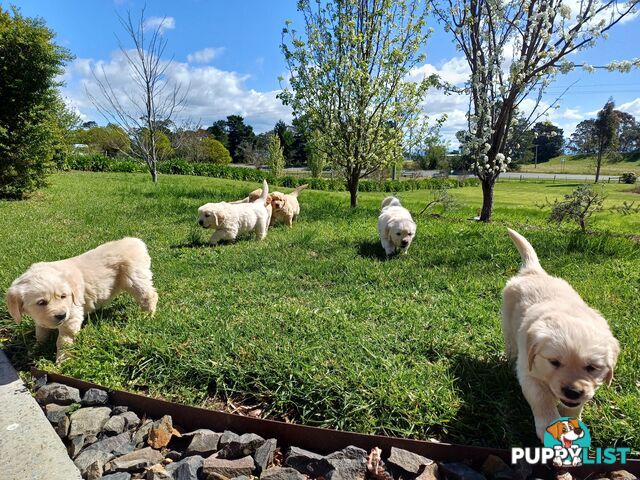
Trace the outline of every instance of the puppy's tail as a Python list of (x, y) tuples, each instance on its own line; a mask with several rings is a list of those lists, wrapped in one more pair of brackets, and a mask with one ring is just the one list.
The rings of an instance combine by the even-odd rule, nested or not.
[(540, 265), (538, 257), (534, 249), (527, 239), (512, 229), (507, 229), (511, 239), (521, 255), (522, 261), (521, 271), (530, 270), (543, 272), (544, 271), (541, 265)]
[(400, 200), (393, 196), (387, 196), (382, 202), (381, 208), (384, 209), (385, 207), (392, 206), (401, 206)]
[(254, 201), (254, 203), (259, 202), (263, 204), (264, 205), (266, 205), (267, 200), (269, 192), (268, 189), (268, 185), (266, 180), (267, 179), (263, 180), (263, 184), (262, 193), (259, 198)]
[(299, 186), (291, 192), (291, 195), (295, 197), (299, 197), (298, 196), (302, 190), (306, 189), (308, 186), (308, 184), (304, 184)]

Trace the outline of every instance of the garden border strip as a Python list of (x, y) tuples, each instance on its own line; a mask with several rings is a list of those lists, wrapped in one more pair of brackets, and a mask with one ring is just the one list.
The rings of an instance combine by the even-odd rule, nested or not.
[[(209, 428), (215, 431), (231, 430), (238, 434), (254, 433), (267, 438), (276, 438), (279, 444), (286, 447), (294, 446), (325, 454), (353, 445), (369, 451), (374, 447), (382, 448), (384, 457), (388, 455), (391, 447), (401, 448), (427, 457), (440, 462), (454, 462), (469, 459), (479, 467), (488, 455), (495, 455), (510, 463), (510, 450), (502, 449), (433, 442), (395, 437), (357, 433), (256, 418), (179, 404), (124, 391), (106, 388), (100, 385), (36, 368), (31, 368), (32, 377), (39, 378), (46, 375), (49, 380), (77, 388), (82, 392), (92, 388), (98, 388), (108, 392), (114, 405), (124, 405), (139, 413), (158, 418), (164, 415), (171, 415), (174, 423), (188, 430), (194, 430), (200, 428)], [(584, 478), (597, 473), (624, 469), (640, 477), (640, 459), (627, 459), (627, 464), (593, 465), (566, 468), (574, 475)], [(554, 468), (542, 465), (532, 466), (533, 473), (542, 478), (554, 479), (557, 472)]]

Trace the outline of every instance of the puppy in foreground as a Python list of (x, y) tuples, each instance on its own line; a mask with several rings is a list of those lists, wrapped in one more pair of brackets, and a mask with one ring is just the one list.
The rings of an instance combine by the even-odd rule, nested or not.
[(378, 227), (381, 243), (387, 255), (390, 256), (399, 253), (406, 254), (416, 232), (416, 225), (411, 216), (410, 212), (402, 206), (399, 200), (396, 197), (390, 196), (383, 199), (381, 213), (378, 219)]
[(265, 179), (261, 195), (255, 201), (248, 203), (232, 203), (222, 202), (205, 204), (198, 209), (198, 222), (201, 227), (216, 229), (209, 242), (215, 246), (220, 240), (235, 240), (239, 233), (254, 231), (258, 241), (266, 237), (270, 216), (267, 209), (268, 187)]
[(19, 324), (24, 312), (34, 319), (36, 326), (35, 333), (38, 342), (44, 342), (52, 330), (58, 329), (57, 350), (57, 361), (63, 360), (63, 347), (67, 344), (71, 344), (80, 330), (85, 314), (93, 311), (116, 296), (121, 290), (131, 294), (144, 311), (155, 313), (158, 297), (152, 283), (151, 260), (144, 242), (136, 238), (125, 238), (120, 240), (109, 242), (78, 256), (59, 261), (36, 263), (13, 282), (5, 295), (10, 316)]
[(523, 236), (509, 229), (509, 234), (522, 258), (522, 266), (519, 273), (508, 281), (503, 292), (502, 328), (505, 340), (507, 357), (516, 361), (516, 371), (523, 393), (533, 412), (537, 434), (542, 442), (546, 427), (560, 417), (579, 418), (583, 407), (594, 395), (598, 387), (604, 383), (611, 384), (619, 350), (619, 344), (610, 331), (607, 321), (596, 311), (590, 308), (566, 281), (549, 275), (544, 271), (532, 246)]

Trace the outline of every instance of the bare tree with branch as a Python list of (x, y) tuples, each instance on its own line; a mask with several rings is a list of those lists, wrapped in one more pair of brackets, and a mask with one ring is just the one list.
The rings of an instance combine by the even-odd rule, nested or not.
[[(591, 46), (626, 16), (633, 13), (639, 1), (597, 0), (582, 0), (576, 3), (565, 0), (436, 0), (435, 12), (467, 60), (471, 75), (465, 91), (470, 97), (468, 122), (469, 140), (464, 146), (467, 153), (475, 158), (474, 169), (482, 183), (483, 203), (480, 220), (489, 222), (492, 214), (494, 185), (500, 173), (506, 170), (509, 159), (508, 141), (518, 108), (527, 97), (536, 100), (531, 116), (537, 111), (546, 88), (557, 73), (565, 73), (579, 66), (566, 59), (572, 53)], [(581, 66), (587, 70), (602, 68), (624, 72), (640, 65), (640, 59), (629, 62), (613, 62), (603, 67)]]
[(174, 116), (185, 103), (187, 91), (180, 83), (169, 80), (167, 73), (174, 59), (163, 59), (168, 41), (162, 36), (168, 19), (164, 18), (156, 26), (146, 22), (144, 7), (138, 19), (134, 19), (129, 11), (125, 17), (118, 17), (128, 39), (133, 43), (133, 48), (126, 48), (119, 39), (120, 51), (126, 60), (134, 88), (124, 88), (115, 85), (102, 66), (98, 72), (92, 69), (93, 77), (97, 84), (97, 92), (91, 92), (87, 87), (87, 95), (100, 113), (110, 122), (118, 125), (125, 130), (131, 141), (130, 149), (126, 153), (145, 162), (155, 184), (158, 179), (157, 163), (162, 154), (158, 143), (162, 129), (170, 128), (174, 123)]

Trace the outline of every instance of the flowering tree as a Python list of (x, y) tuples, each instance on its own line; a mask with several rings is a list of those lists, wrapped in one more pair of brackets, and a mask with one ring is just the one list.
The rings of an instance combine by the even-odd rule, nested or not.
[[(566, 59), (572, 53), (591, 46), (626, 16), (633, 12), (640, 0), (632, 0), (623, 3), (616, 0), (586, 0), (571, 3), (567, 0), (439, 0), (435, 7), (436, 15), (453, 36), (455, 42), (466, 58), (471, 74), (466, 90), (470, 97), (468, 121), (469, 136), (464, 148), (475, 160), (473, 167), (482, 184), (483, 202), (480, 220), (489, 222), (492, 214), (494, 185), (500, 173), (505, 171), (509, 162), (508, 140), (516, 120), (515, 113), (524, 99), (532, 94), (537, 101), (529, 119), (534, 116), (545, 89), (557, 73), (565, 73), (579, 66)], [(584, 69), (603, 68), (625, 72), (640, 65), (640, 59), (629, 62), (614, 62), (601, 68), (582, 64)]]
[(302, 37), (287, 24), (283, 30), (282, 49), (290, 71), (290, 88), (284, 89), (280, 96), (284, 103), (292, 106), (295, 116), (307, 115), (311, 130), (317, 131), (322, 138), (318, 143), (334, 167), (343, 173), (351, 196), (351, 206), (356, 207), (359, 180), (395, 162), (408, 148), (406, 130), (425, 121), (419, 103), (435, 80), (431, 77), (415, 82), (406, 80), (411, 70), (424, 60), (419, 50), (429, 36), (425, 26), (425, 18), (428, 12), (422, 0), (299, 0), (298, 9), (304, 18), (305, 30)]

